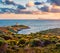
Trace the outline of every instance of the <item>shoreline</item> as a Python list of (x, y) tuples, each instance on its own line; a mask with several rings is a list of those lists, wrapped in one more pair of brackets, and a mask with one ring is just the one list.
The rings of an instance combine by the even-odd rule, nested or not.
[(29, 29), (30, 27), (29, 26), (21, 25), (11, 25), (13, 26), (8, 26), (0, 27), (0, 34), (10, 34), (8, 33), (12, 34), (15, 34), (24, 29)]

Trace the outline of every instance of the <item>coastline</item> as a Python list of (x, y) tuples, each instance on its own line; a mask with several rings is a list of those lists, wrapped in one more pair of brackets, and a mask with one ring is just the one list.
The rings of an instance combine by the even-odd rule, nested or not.
[(30, 27), (29, 26), (21, 25), (11, 25), (13, 26), (8, 26), (0, 27), (0, 34), (15, 34), (19, 32), (17, 31), (20, 31), (24, 29), (29, 29)]
[(12, 14), (14, 13), (9, 14), (5, 13), (6, 14), (0, 14), (0, 19), (38, 19), (40, 20), (43, 19), (41, 20), (46, 19), (44, 20), (48, 19), (55, 20), (59, 20), (60, 18), (60, 13), (53, 13), (43, 12), (39, 14)]

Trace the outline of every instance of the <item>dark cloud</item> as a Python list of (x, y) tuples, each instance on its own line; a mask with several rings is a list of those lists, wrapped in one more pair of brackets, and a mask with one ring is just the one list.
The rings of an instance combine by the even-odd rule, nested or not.
[(55, 4), (60, 6), (60, 0), (51, 0), (53, 4), (54, 2)]
[(40, 9), (38, 8), (40, 10), (44, 12), (48, 12), (48, 7), (46, 6), (42, 7)]
[(27, 9), (22, 5), (16, 4), (18, 9)]
[(6, 0), (5, 0), (5, 3), (9, 5), (11, 4), (14, 5), (16, 4), (12, 1)]
[(38, 5), (43, 4), (40, 2), (36, 2), (33, 4)]

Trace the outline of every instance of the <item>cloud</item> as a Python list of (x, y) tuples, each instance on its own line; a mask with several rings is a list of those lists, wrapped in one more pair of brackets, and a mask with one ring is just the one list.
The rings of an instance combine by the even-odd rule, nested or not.
[(27, 7), (31, 7), (34, 6), (34, 2), (31, 1), (26, 4)]
[(36, 2), (33, 4), (38, 5), (42, 4), (42, 2)]
[(44, 7), (38, 8), (38, 9), (44, 12), (48, 12), (48, 11), (56, 13), (56, 12), (60, 12), (60, 0), (47, 0), (46, 4), (45, 2), (43, 6)]
[(16, 4), (18, 9), (27, 9), (22, 5)]
[(24, 9), (26, 8), (22, 5), (14, 3), (14, 1), (10, 0), (5, 0), (5, 3), (8, 5), (12, 5), (17, 6), (18, 9)]
[[(49, 9), (50, 5), (53, 5), (55, 3), (55, 4), (60, 6), (60, 0), (48, 0), (46, 2), (35, 1), (35, 2), (33, 2), (32, 1), (28, 3), (27, 3), (27, 5), (26, 5), (27, 7), (24, 7), (24, 5), (23, 4), (21, 5), (21, 3), (18, 4), (11, 0), (6, 0), (5, 1), (4, 0), (2, 1), (2, 0), (0, 0), (0, 3), (4, 3), (4, 4), (7, 7), (7, 4), (8, 6), (11, 7), (10, 5), (15, 6), (16, 7), (16, 12), (20, 11), (21, 9), (26, 9), (27, 7), (32, 7), (32, 6), (35, 6), (39, 10), (43, 11), (43, 12), (45, 11), (48, 12), (48, 9)], [(11, 11), (14, 7), (13, 7), (9, 9)], [(44, 5), (42, 7), (41, 6), (39, 7), (39, 5)], [(52, 10), (52, 11), (55, 11), (55, 9)], [(56, 10), (57, 13), (58, 9)], [(31, 9), (32, 10), (33, 8)], [(6, 4), (6, 5), (5, 4)], [(36, 6), (35, 5), (36, 5)], [(38, 6), (37, 6), (38, 5)], [(5, 7), (4, 7), (5, 8)], [(6, 8), (7, 9), (7, 8)], [(35, 8), (34, 8), (35, 9)]]
[(51, 0), (53, 4), (54, 2), (55, 4), (60, 6), (60, 0)]
[(8, 5), (13, 4), (11, 5), (15, 5), (15, 3), (13, 1), (5, 0), (5, 3)]
[(4, 1), (5, 0), (1, 1), (3, 0), (0, 0), (0, 6), (1, 4), (0, 9), (0, 13), (4, 13), (8, 12), (13, 13), (20, 13), (18, 11), (22, 9), (26, 9), (23, 5), (17, 4), (13, 2), (15, 1), (9, 0), (11, 1), (7, 0)]

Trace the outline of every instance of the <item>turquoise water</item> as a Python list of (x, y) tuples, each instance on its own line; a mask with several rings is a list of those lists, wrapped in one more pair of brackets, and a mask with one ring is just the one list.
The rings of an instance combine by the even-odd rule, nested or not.
[(60, 20), (0, 20), (0, 26), (7, 26), (16, 25), (14, 24), (19, 23), (21, 25), (25, 25), (30, 27), (30, 29), (24, 29), (18, 32), (20, 34), (26, 34), (38, 32), (44, 30), (55, 28), (60, 28)]

